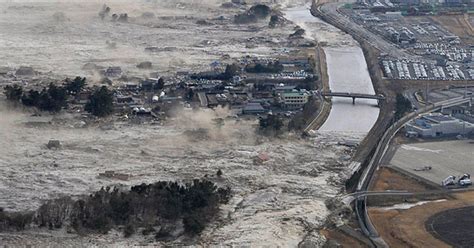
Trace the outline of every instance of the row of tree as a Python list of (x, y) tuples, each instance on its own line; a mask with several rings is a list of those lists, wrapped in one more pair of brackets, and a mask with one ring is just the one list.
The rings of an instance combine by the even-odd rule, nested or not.
[(249, 73), (280, 73), (284, 70), (284, 66), (278, 61), (274, 61), (276, 62), (270, 62), (267, 64), (255, 63), (257, 64), (250, 64), (245, 67), (245, 71)]
[(67, 224), (80, 233), (106, 233), (112, 228), (118, 226), (124, 226), (125, 237), (133, 234), (137, 228), (145, 228), (144, 232), (148, 234), (154, 232), (159, 239), (169, 237), (171, 233), (183, 226), (185, 234), (193, 236), (200, 233), (218, 214), (220, 204), (228, 202), (231, 196), (230, 188), (220, 188), (210, 181), (204, 180), (195, 180), (191, 183), (182, 185), (176, 182), (168, 182), (162, 181), (151, 184), (143, 184), (134, 186), (128, 191), (121, 191), (117, 188), (104, 188), (83, 199), (75, 200), (68, 197), (48, 201), (44, 204), (34, 213), (8, 213), (0, 210), (0, 231), (23, 230), (31, 226), (46, 227), (50, 229), (62, 228)]
[[(23, 87), (16, 84), (14, 85), (8, 85), (3, 88), (7, 99), (11, 102), (20, 103), (27, 107), (35, 107), (41, 111), (58, 112), (62, 109), (67, 107), (67, 101), (69, 96), (76, 96), (86, 87), (86, 78), (76, 77), (74, 80), (66, 79), (63, 85), (59, 86), (51, 83), (40, 91), (32, 89), (28, 91), (24, 91)], [(89, 101), (85, 106), (85, 110), (99, 117), (107, 116), (113, 112), (113, 92), (109, 90), (105, 86), (98, 89), (91, 94)]]
[(235, 76), (239, 75), (241, 71), (241, 68), (236, 64), (229, 64), (227, 65), (226, 66), (225, 71), (221, 73), (208, 72), (203, 73), (199, 73), (191, 75), (191, 78), (194, 79), (216, 80), (222, 80), (224, 81), (232, 79)]

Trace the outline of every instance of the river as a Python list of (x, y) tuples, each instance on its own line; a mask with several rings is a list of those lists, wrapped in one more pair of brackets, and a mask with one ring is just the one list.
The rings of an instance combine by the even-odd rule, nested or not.
[[(306, 30), (306, 38), (315, 40), (323, 44), (323, 48), (326, 58), (330, 89), (334, 92), (345, 92), (371, 94), (375, 93), (362, 50), (356, 41), (350, 36), (342, 32), (336, 28), (311, 15), (308, 5), (300, 7), (289, 8), (284, 11), (286, 18), (290, 20)], [(380, 111), (377, 105), (377, 100), (363, 99), (356, 99), (356, 104), (353, 106), (351, 98), (338, 98), (336, 97), (332, 99), (332, 107), (329, 116), (318, 132), (332, 132), (354, 134), (365, 136), (374, 125), (378, 117)]]

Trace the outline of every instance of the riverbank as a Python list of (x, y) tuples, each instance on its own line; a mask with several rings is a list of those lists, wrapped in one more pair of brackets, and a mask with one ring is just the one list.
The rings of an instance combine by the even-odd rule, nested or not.
[[(290, 8), (284, 11), (286, 18), (298, 25), (302, 28), (306, 30), (306, 38), (316, 41), (324, 52), (326, 61), (329, 89), (334, 92), (349, 92), (371, 94), (375, 94), (375, 92), (362, 49), (352, 37), (344, 33), (340, 30), (330, 25), (315, 17), (310, 13), (309, 6), (298, 7)], [(331, 109), (326, 120), (318, 131), (331, 134), (354, 136), (360, 141), (366, 136), (377, 120), (379, 113), (376, 100), (357, 100), (357, 104), (352, 104), (352, 100), (348, 99), (333, 98)]]

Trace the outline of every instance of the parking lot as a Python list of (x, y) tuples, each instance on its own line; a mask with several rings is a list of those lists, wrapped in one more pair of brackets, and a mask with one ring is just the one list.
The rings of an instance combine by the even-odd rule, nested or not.
[[(468, 173), (474, 175), (474, 140), (456, 140), (454, 141), (445, 141), (409, 144), (404, 144), (399, 147), (398, 148), (389, 164), (389, 166), (397, 167), (409, 172), (434, 183), (440, 185), (442, 180), (451, 175), (456, 176), (456, 179), (465, 173)], [(431, 170), (423, 170), (423, 168), (431, 165)]]
[(354, 22), (375, 34), (380, 38), (393, 44), (398, 49), (403, 50), (414, 56), (393, 57), (386, 54), (382, 56), (380, 61), (385, 77), (392, 79), (411, 80), (465, 80), (474, 79), (474, 70), (472, 64), (474, 60), (474, 49), (470, 39), (456, 32), (454, 34), (451, 30), (466, 29), (463, 25), (442, 25), (435, 17), (421, 16), (403, 16), (401, 12), (381, 13), (371, 12), (364, 8), (358, 9), (344, 8), (340, 10)]
[(385, 77), (389, 78), (400, 79), (407, 79), (430, 80), (457, 80), (474, 79), (474, 70), (460, 65), (437, 65), (436, 63), (427, 61), (423, 62), (416, 61), (412, 61), (404, 59), (400, 60), (396, 59), (393, 60), (387, 59), (381, 62), (382, 67)]

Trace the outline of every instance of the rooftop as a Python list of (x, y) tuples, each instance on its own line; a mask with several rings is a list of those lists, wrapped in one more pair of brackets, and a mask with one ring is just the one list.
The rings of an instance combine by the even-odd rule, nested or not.
[(283, 96), (288, 97), (293, 97), (304, 96), (308, 94), (305, 92), (298, 92), (294, 91), (292, 92), (288, 92), (282, 93)]
[(431, 121), (438, 122), (436, 123), (443, 122), (452, 121), (456, 120), (456, 119), (448, 115), (443, 115), (439, 114), (441, 115), (429, 115), (422, 117), (424, 118)]
[(265, 110), (260, 103), (255, 103), (251, 102), (251, 103), (246, 104), (243, 109), (244, 112), (253, 111), (251, 112), (258, 111), (265, 111)]

